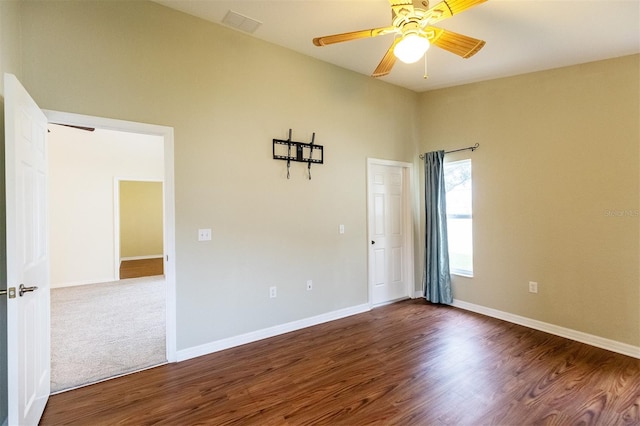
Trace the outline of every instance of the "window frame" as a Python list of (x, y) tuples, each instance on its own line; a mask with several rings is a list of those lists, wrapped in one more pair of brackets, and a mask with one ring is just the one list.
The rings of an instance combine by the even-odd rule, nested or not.
[[(453, 268), (450, 262), (450, 274), (470, 278), (474, 277), (474, 266), (473, 245), (474, 241), (473, 236), (473, 173), (472, 162), (470, 158), (458, 160), (444, 163), (445, 171), (445, 185), (446, 183), (446, 170), (453, 165), (461, 163), (467, 163), (471, 173), (469, 179), (471, 182), (470, 194), (471, 200), (471, 213), (467, 214), (449, 213), (449, 206), (447, 203), (447, 210), (446, 214), (447, 222), (447, 229), (449, 229), (450, 219), (469, 219), (471, 224), (471, 234), (470, 238), (471, 250), (471, 270), (458, 268)], [(450, 235), (448, 231), (447, 239), (448, 247), (450, 247)], [(450, 248), (448, 251), (450, 256), (451, 253)]]

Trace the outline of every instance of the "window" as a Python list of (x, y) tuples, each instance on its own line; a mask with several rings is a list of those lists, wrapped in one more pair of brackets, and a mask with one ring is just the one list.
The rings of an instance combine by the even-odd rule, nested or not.
[(446, 194), (449, 256), (451, 273), (466, 276), (473, 276), (473, 243), (472, 220), (472, 184), (471, 159), (447, 163), (445, 163), (444, 167)]

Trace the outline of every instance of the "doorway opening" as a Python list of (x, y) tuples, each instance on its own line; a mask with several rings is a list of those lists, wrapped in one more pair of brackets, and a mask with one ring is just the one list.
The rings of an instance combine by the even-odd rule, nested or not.
[[(52, 304), (56, 285), (62, 283), (60, 294), (68, 289), (64, 284), (86, 284), (99, 281), (101, 288), (96, 287), (92, 290), (106, 298), (123, 297), (128, 301), (136, 300), (133, 295), (143, 292), (152, 292), (139, 296), (141, 301), (126, 307), (123, 301), (112, 302), (121, 309), (122, 316), (131, 315), (137, 321), (146, 311), (154, 325), (161, 321), (164, 347), (159, 349), (145, 340), (149, 329), (131, 330), (133, 334), (125, 338), (145, 351), (152, 351), (157, 364), (176, 361), (175, 336), (175, 268), (173, 154), (173, 129), (168, 127), (44, 110), (45, 114), (52, 128), (55, 122), (77, 132), (94, 128), (94, 134), (101, 133), (112, 139), (105, 144), (111, 149), (120, 144), (141, 152), (132, 151), (103, 153), (92, 159), (91, 152), (77, 160), (86, 162), (78, 169), (87, 168), (80, 176), (71, 177), (80, 185), (89, 185), (88, 174), (95, 172), (96, 162), (105, 167), (109, 161), (115, 161), (120, 166), (107, 171), (110, 175), (103, 192), (96, 189), (86, 191), (84, 203), (102, 205), (87, 214), (82, 226), (67, 233), (67, 240), (70, 235), (90, 236), (81, 248), (89, 252), (85, 262), (73, 262), (70, 271), (74, 267), (85, 268), (85, 275), (61, 275), (52, 262)], [(139, 204), (128, 207), (138, 210), (137, 214), (128, 215), (125, 221), (146, 221), (140, 216), (147, 216), (146, 224), (153, 223), (148, 232), (137, 232), (123, 252), (120, 230), (122, 226), (120, 195), (120, 182), (145, 182), (153, 185), (153, 208)], [(152, 277), (120, 279), (120, 265), (123, 257), (136, 258), (153, 258), (155, 263), (160, 263), (160, 274), (151, 273)], [(110, 224), (106, 226), (111, 239), (104, 244), (96, 244), (92, 251), (93, 238), (106, 231), (97, 222), (99, 216), (109, 216)], [(62, 300), (78, 297), (82, 300), (91, 285), (80, 285), (80, 296), (62, 296)], [(128, 355), (123, 356), (116, 354), (111, 357), (116, 364), (126, 364)], [(106, 324), (98, 333), (108, 340), (110, 327)], [(52, 219), (51, 234), (65, 230), (56, 229), (56, 222)], [(69, 200), (58, 199), (52, 194), (52, 205)], [(88, 382), (83, 385), (117, 376), (113, 375)], [(125, 141), (117, 142), (117, 135), (124, 135)], [(85, 263), (94, 264), (93, 269), (87, 270)], [(140, 201), (141, 192), (131, 198)], [(90, 143), (81, 148), (90, 152)], [(82, 203), (75, 199), (76, 207), (81, 208)], [(136, 367), (125, 374), (147, 367)], [(151, 307), (147, 304), (155, 300), (156, 304)], [(118, 317), (117, 312), (109, 314)], [(146, 175), (140, 171), (147, 170)]]
[(114, 246), (116, 254), (114, 257), (116, 261), (114, 276), (118, 279), (124, 279), (163, 275), (164, 271), (163, 227), (163, 181), (122, 178), (116, 177), (114, 184)]

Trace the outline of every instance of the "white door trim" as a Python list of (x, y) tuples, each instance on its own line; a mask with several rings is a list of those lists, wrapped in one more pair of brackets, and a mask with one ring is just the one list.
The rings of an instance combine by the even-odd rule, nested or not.
[(175, 199), (174, 190), (175, 186), (174, 179), (174, 136), (172, 127), (141, 123), (49, 110), (42, 110), (50, 123), (60, 123), (134, 133), (162, 136), (164, 140), (164, 245), (165, 254), (164, 267), (166, 285), (166, 357), (169, 362), (177, 362), (176, 347), (176, 290), (175, 267)]
[(368, 305), (373, 309), (373, 280), (370, 227), (370, 211), (371, 207), (370, 202), (372, 189), (370, 176), (371, 166), (376, 165), (380, 165), (402, 167), (403, 171), (403, 215), (404, 231), (406, 236), (404, 249), (407, 254), (404, 259), (403, 271), (407, 277), (406, 284), (406, 297), (414, 299), (415, 293), (414, 250), (414, 238), (415, 206), (413, 194), (414, 182), (414, 168), (412, 163), (372, 158), (367, 158), (367, 233), (368, 273)]

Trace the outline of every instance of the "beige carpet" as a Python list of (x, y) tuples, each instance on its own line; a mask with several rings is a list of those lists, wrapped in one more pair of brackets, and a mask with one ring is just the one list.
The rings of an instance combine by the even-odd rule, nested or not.
[(157, 276), (122, 280), (115, 282), (51, 289), (51, 389), (52, 393), (92, 383), (166, 362), (165, 327), (165, 285), (163, 276)]

